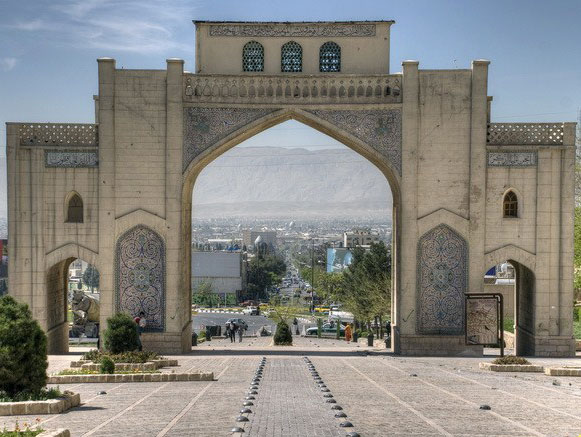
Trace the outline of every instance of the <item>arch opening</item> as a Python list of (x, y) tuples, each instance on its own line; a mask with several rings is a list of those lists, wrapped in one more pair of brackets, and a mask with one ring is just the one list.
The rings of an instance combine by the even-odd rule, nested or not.
[(534, 314), (536, 281), (534, 272), (522, 263), (512, 259), (507, 259), (496, 264), (488, 269), (484, 276), (484, 293), (498, 293), (503, 295), (503, 315), (505, 342), (505, 346), (510, 354), (512, 350), (515, 355), (523, 356), (534, 355), (535, 318)]
[(99, 288), (100, 274), (97, 267), (80, 258), (68, 257), (48, 268), (46, 275), (46, 317), (43, 322), (48, 341), (47, 347), (50, 354), (63, 353), (68, 352), (69, 341), (75, 341), (97, 345), (99, 336), (100, 296)]
[[(214, 162), (222, 164), (215, 170), (227, 180), (232, 167), (227, 165), (229, 152), (239, 160), (245, 161), (246, 174), (249, 186), (257, 183), (256, 175), (264, 172), (257, 172), (253, 165), (266, 165), (253, 157), (236, 155), (235, 151), (242, 150), (249, 151), (253, 147), (242, 143), (246, 140), (258, 141), (262, 134), (275, 132), (286, 124), (292, 124), (291, 128), (310, 130), (343, 148), (342, 152), (351, 159), (355, 156), (359, 161), (357, 165), (364, 163), (380, 176), (385, 190), (384, 203), (389, 204), (388, 196), (394, 199), (387, 209), (391, 209), (390, 234), (391, 254), (392, 258), (391, 277), (392, 305), (388, 319), (395, 320), (394, 314), (398, 283), (397, 278), (398, 261), (397, 219), (399, 200), (399, 176), (387, 159), (383, 159), (368, 145), (353, 141), (338, 129), (332, 129), (313, 118), (297, 112), (286, 112), (274, 117), (267, 117), (250, 128), (242, 128), (234, 137), (216, 145), (192, 161), (186, 171), (182, 202), (183, 208), (183, 241), (192, 244), (184, 244), (182, 277), (184, 278), (183, 287), (191, 292), (183, 298), (191, 299), (193, 291), (202, 284), (205, 275), (197, 275), (194, 269), (203, 267), (201, 262), (196, 259), (195, 251), (234, 252), (248, 252), (242, 255), (242, 263), (247, 262), (243, 256), (255, 256), (254, 244), (245, 245), (241, 231), (237, 239), (232, 237), (235, 232), (230, 232), (222, 241), (202, 242), (196, 240), (192, 234), (192, 223), (201, 209), (196, 202), (200, 199), (210, 204), (199, 191), (199, 184), (213, 186), (214, 194), (217, 186), (203, 182), (205, 170), (210, 170)], [(243, 293), (221, 293), (221, 300), (216, 300), (213, 304), (226, 304), (243, 299), (250, 300), (257, 295)], [(240, 212), (221, 203), (214, 212), (223, 218), (236, 215)], [(322, 186), (333, 184), (333, 173), (327, 172), (326, 176), (317, 180)], [(322, 172), (325, 165), (310, 164), (311, 172)], [(294, 211), (289, 211), (289, 216), (284, 220), (287, 225), (296, 221), (291, 218)], [(247, 223), (237, 223), (239, 232), (245, 227), (250, 227)], [(283, 162), (282, 166), (293, 168), (294, 162)], [(276, 138), (273, 143), (281, 147), (282, 138)], [(363, 204), (366, 202), (365, 193), (360, 193)], [(357, 210), (357, 205), (353, 202), (349, 208)], [(356, 165), (342, 160), (341, 164)], [(265, 252), (271, 249), (271, 245), (267, 244)], [(310, 153), (307, 146), (306, 160)], [(287, 184), (292, 185), (292, 180), (286, 180)], [(357, 169), (353, 169), (352, 173), (357, 173)], [(269, 186), (269, 181), (262, 182)]]

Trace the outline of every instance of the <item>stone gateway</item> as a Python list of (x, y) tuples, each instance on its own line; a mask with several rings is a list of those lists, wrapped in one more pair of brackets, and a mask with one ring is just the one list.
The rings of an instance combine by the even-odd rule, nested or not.
[(28, 304), (48, 336), (50, 354), (68, 351), (66, 272), (71, 261), (79, 257), (100, 270), (100, 326), (115, 312), (146, 313), (148, 331), (143, 334), (143, 346), (166, 354), (191, 351), (191, 237), (192, 191), (197, 177), (208, 163), (249, 137), (292, 118), (337, 139), (376, 165), (386, 177), (393, 194), (393, 262), (392, 347), (397, 354), (479, 355), (483, 347), (466, 342), (466, 293), (484, 292), (483, 276), (492, 266), (508, 261), (516, 268), (515, 315), (517, 353), (541, 356), (574, 356), (575, 344), (572, 333), (575, 123), (490, 123), (492, 98), (487, 91), (489, 61), (474, 60), (470, 69), (422, 70), (417, 61), (403, 61), (402, 72), (390, 73), (389, 60), (391, 20), (374, 22), (264, 23), (196, 22), (195, 73), (185, 72), (183, 60), (168, 58), (166, 71), (117, 69), (113, 58), (98, 58), (99, 88), (95, 98), (95, 124), (7, 123), (9, 235), (10, 239), (9, 291), (19, 300)]

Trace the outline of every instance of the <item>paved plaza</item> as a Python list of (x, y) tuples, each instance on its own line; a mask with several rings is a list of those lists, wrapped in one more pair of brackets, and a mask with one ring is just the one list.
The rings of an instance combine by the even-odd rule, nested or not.
[[(245, 436), (343, 436), (353, 431), (365, 436), (578, 436), (581, 432), (581, 378), (509, 373), (505, 374), (481, 371), (476, 358), (415, 358), (394, 356), (384, 351), (327, 339), (295, 338), (295, 347), (272, 347), (272, 337), (245, 339), (241, 343), (230, 344), (229, 340), (220, 339), (202, 344), (189, 355), (171, 356), (179, 359), (180, 371), (189, 370), (214, 371), (216, 381), (210, 382), (128, 383), (118, 384), (83, 384), (60, 386), (81, 394), (82, 405), (62, 415), (38, 416), (44, 429), (68, 428), (74, 436), (227, 436), (235, 426), (243, 427)], [(236, 423), (258, 366), (265, 357), (261, 379), (246, 422)], [(51, 356), (49, 373), (65, 367), (78, 355), (72, 353), (67, 356)], [(571, 359), (531, 359), (533, 363), (581, 365), (581, 358)], [(321, 391), (303, 357), (308, 357), (329, 392)], [(37, 418), (29, 417), (0, 419), (0, 426), (13, 427), (15, 420), (31, 422)], [(353, 428), (340, 428), (342, 421), (351, 421)], [(335, 418), (335, 413), (346, 413), (347, 418)], [(332, 410), (332, 405), (340, 405), (344, 410)], [(490, 405), (490, 410), (479, 409), (483, 404)], [(326, 403), (333, 398), (337, 403)]]

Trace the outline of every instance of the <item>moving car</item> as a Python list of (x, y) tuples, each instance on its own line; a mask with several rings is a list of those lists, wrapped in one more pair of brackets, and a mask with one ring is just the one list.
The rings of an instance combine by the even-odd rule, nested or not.
[(230, 318), (232, 319), (228, 319), (225, 324), (226, 328), (228, 326), (230, 322), (232, 322), (238, 326), (243, 328), (244, 330), (248, 330), (248, 326), (246, 322), (242, 319), (238, 318)]
[[(336, 324), (334, 323), (326, 323), (322, 325), (322, 334), (336, 334)], [(311, 327), (306, 330), (306, 335), (317, 335), (317, 327)], [(344, 337), (345, 331), (345, 327), (344, 325), (340, 325), (340, 335)]]
[(258, 307), (253, 306), (249, 306), (243, 310), (243, 314), (252, 316), (253, 315), (259, 315), (259, 311)]

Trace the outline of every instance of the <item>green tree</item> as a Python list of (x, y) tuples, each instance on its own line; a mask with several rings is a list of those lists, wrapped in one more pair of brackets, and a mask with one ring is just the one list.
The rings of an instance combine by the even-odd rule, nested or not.
[(93, 292), (95, 288), (99, 288), (100, 276), (99, 271), (93, 265), (89, 264), (85, 270), (82, 278), (83, 282), (90, 288), (91, 292)]
[(248, 276), (248, 293), (255, 298), (266, 298), (265, 290), (270, 287), (280, 282), (287, 268), (284, 259), (280, 256), (269, 254), (265, 255), (259, 254), (249, 261)]
[(216, 304), (219, 297), (216, 293), (213, 292), (213, 284), (209, 281), (201, 281), (195, 288), (193, 298), (193, 303), (200, 305), (207, 306), (211, 308)]
[(46, 336), (32, 315), (27, 305), (17, 303), (11, 296), (5, 296), (0, 299), (0, 392), (5, 392), (10, 397), (20, 394), (38, 394), (46, 385), (47, 378), (46, 371), (48, 366), (47, 355), (47, 341)]

